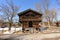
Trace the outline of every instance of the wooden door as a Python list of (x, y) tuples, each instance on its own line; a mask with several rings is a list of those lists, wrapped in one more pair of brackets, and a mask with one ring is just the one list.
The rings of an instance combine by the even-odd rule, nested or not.
[(32, 21), (29, 21), (29, 27), (33, 27), (33, 25)]

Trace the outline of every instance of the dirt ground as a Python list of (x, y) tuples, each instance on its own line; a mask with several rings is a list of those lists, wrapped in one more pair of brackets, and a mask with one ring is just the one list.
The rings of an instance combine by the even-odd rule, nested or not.
[(58, 38), (47, 38), (41, 40), (60, 40), (60, 37), (56, 37)]
[(41, 33), (35, 33), (33, 34), (24, 34), (16, 35), (14, 34), (10, 35), (6, 35), (0, 36), (0, 40), (60, 40), (60, 33), (51, 33), (47, 34)]

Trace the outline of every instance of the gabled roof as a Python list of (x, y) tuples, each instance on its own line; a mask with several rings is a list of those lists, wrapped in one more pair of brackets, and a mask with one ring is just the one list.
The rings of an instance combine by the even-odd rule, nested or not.
[(31, 9), (28, 9), (22, 12), (18, 13), (18, 16), (20, 16), (26, 13), (31, 11), (40, 15), (42, 15), (42, 13), (36, 11)]

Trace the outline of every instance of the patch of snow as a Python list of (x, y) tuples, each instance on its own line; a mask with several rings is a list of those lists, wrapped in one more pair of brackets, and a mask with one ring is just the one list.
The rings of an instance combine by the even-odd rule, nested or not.
[(5, 34), (11, 34), (16, 31), (22, 31), (22, 27), (14, 28), (16, 27), (11, 27), (11, 31), (9, 32), (8, 30), (10, 29), (7, 27), (5, 28), (0, 28), (0, 32), (2, 32), (2, 30), (6, 30), (8, 31), (2, 33)]
[(0, 30), (3, 30), (3, 28), (0, 28)]
[(12, 32), (7, 31), (2, 34), (12, 34)]
[(2, 30), (8, 30), (10, 28), (7, 27)]

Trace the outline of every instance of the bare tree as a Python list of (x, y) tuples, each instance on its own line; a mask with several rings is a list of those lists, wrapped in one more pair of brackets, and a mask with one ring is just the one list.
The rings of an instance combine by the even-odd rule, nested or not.
[(9, 30), (11, 30), (11, 27), (13, 22), (13, 18), (16, 16), (19, 9), (19, 6), (15, 5), (13, 1), (14, 0), (5, 0), (6, 2), (6, 4), (1, 4), (0, 7), (1, 12), (3, 12), (3, 16), (9, 23)]
[[(36, 9), (38, 9), (40, 12), (43, 13), (43, 20), (46, 20), (48, 22), (48, 26), (50, 27), (51, 26), (50, 23), (53, 19), (56, 18), (56, 11), (55, 10), (52, 10), (53, 9), (49, 10), (49, 6), (50, 6), (50, 0), (40, 0), (40, 3), (36, 4), (35, 7), (36, 7)], [(43, 23), (43, 25), (45, 24)], [(52, 11), (51, 10), (52, 10)]]
[(0, 13), (0, 21), (4, 22), (4, 18), (5, 19)]
[(57, 21), (57, 12), (55, 8), (53, 8), (47, 12), (49, 13), (45, 15), (48, 16), (46, 18), (49, 22), (50, 26), (51, 24), (54, 25), (52, 23), (55, 21)]
[(40, 9), (42, 9), (38, 3), (37, 4), (36, 2), (35, 7), (41, 14), (42, 12), (42, 10)]
[(57, 10), (54, 8), (53, 7), (50, 11), (50, 18), (51, 22), (56, 21), (57, 21)]
[[(47, 20), (49, 27), (50, 25), (48, 16), (49, 12), (49, 9), (48, 9), (50, 5), (50, 1), (48, 0), (39, 0), (41, 1), (40, 4), (36, 4), (37, 6), (35, 7), (39, 9), (37, 10), (40, 10), (43, 14), (43, 20)], [(39, 5), (40, 5), (40, 6), (39, 7)], [(44, 23), (43, 22), (43, 24), (44, 24)]]

